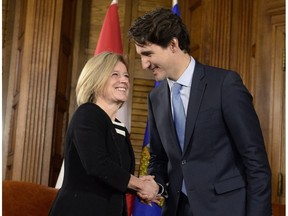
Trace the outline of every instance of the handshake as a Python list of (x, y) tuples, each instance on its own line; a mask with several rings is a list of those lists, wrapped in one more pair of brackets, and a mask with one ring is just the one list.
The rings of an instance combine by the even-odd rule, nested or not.
[(148, 176), (142, 176), (138, 178), (132, 175), (129, 182), (128, 187), (136, 191), (137, 192), (137, 196), (140, 198), (141, 202), (146, 204), (151, 205), (151, 202), (153, 202), (160, 206), (162, 198), (158, 193), (159, 191), (159, 185), (155, 182), (154, 177), (155, 176), (146, 175)]

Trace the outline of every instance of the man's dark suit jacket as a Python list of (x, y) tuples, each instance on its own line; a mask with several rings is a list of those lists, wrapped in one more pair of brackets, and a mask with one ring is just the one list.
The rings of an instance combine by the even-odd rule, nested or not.
[(148, 99), (149, 109), (150, 141), (151, 155), (149, 173), (156, 176), (156, 181), (163, 185), (167, 185), (168, 197), (163, 208), (163, 215), (172, 216), (176, 215), (178, 201), (183, 176), (185, 181), (190, 205), (194, 216), (271, 216), (271, 174), (259, 121), (252, 104), (252, 97), (243, 84), (239, 75), (234, 72), (203, 65), (196, 62), (188, 105), (185, 135), (185, 146), (182, 154), (179, 146), (171, 112), (170, 91), (166, 80), (162, 81), (160, 85), (151, 92)]
[[(87, 103), (82, 105), (76, 110), (70, 123), (66, 137), (65, 150), (65, 169), (63, 184), (54, 202), (50, 215), (57, 216), (93, 216), (97, 215), (106, 216), (120, 216), (127, 215), (127, 211), (125, 198), (125, 194), (130, 177), (130, 173), (134, 173), (134, 155), (131, 144), (128, 137), (128, 133), (126, 129), (126, 140), (129, 150), (126, 155), (121, 155), (119, 147), (120, 145), (114, 126), (107, 114), (98, 106), (92, 103)], [(130, 172), (122, 168), (122, 162), (127, 159), (130, 152), (131, 160), (131, 168)], [(121, 213), (124, 208), (124, 212)]]

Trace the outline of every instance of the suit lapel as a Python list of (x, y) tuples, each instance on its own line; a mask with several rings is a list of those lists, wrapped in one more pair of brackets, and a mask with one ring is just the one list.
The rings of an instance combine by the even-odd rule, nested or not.
[(203, 65), (199, 63), (196, 61), (192, 82), (188, 107), (186, 121), (184, 147), (184, 149), (183, 156), (187, 149), (194, 130), (196, 120), (199, 110), (202, 98), (207, 84), (205, 81), (204, 76), (205, 76), (204, 69)]
[[(157, 126), (164, 148), (168, 148), (170, 152), (172, 152), (182, 154), (181, 149), (179, 145), (177, 136), (175, 128), (171, 110), (170, 93), (169, 88), (167, 82), (167, 80), (163, 80), (160, 85), (155, 89), (154, 89), (157, 96), (153, 98), (152, 105), (153, 103), (153, 110)], [(156, 104), (158, 105), (156, 107), (155, 104)]]

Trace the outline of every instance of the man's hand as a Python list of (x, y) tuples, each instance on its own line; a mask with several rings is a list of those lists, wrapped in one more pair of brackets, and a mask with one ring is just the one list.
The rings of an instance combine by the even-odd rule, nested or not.
[(143, 182), (144, 180), (144, 186), (142, 190), (137, 193), (137, 194), (143, 203), (150, 205), (151, 205), (151, 202), (154, 202), (159, 205), (160, 203), (161, 197), (159, 194), (158, 196), (159, 186), (156, 182), (155, 183), (154, 176), (141, 176), (140, 178)]

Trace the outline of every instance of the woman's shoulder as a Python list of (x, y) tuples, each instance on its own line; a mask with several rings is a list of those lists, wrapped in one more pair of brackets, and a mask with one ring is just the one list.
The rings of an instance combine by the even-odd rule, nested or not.
[(80, 128), (96, 128), (100, 130), (107, 130), (104, 128), (109, 127), (110, 123), (109, 122), (109, 118), (108, 116), (100, 107), (93, 103), (87, 103), (80, 105), (73, 114), (69, 126), (69, 128), (71, 132)]
[(95, 103), (89, 102), (85, 103), (84, 103), (79, 106), (77, 110), (78, 110), (81, 109), (79, 110), (84, 109), (99, 109), (99, 105), (98, 107)]
[(105, 119), (109, 118), (105, 111), (99, 107), (99, 106), (94, 103), (89, 102), (87, 103), (81, 104), (76, 110), (74, 114), (74, 116), (78, 116), (82, 118), (86, 116), (86, 117), (91, 118), (96, 118), (94, 117)]
[(88, 103), (81, 104), (76, 110), (76, 112), (89, 112), (102, 113), (104, 114), (105, 112), (97, 105), (95, 103), (87, 102)]

